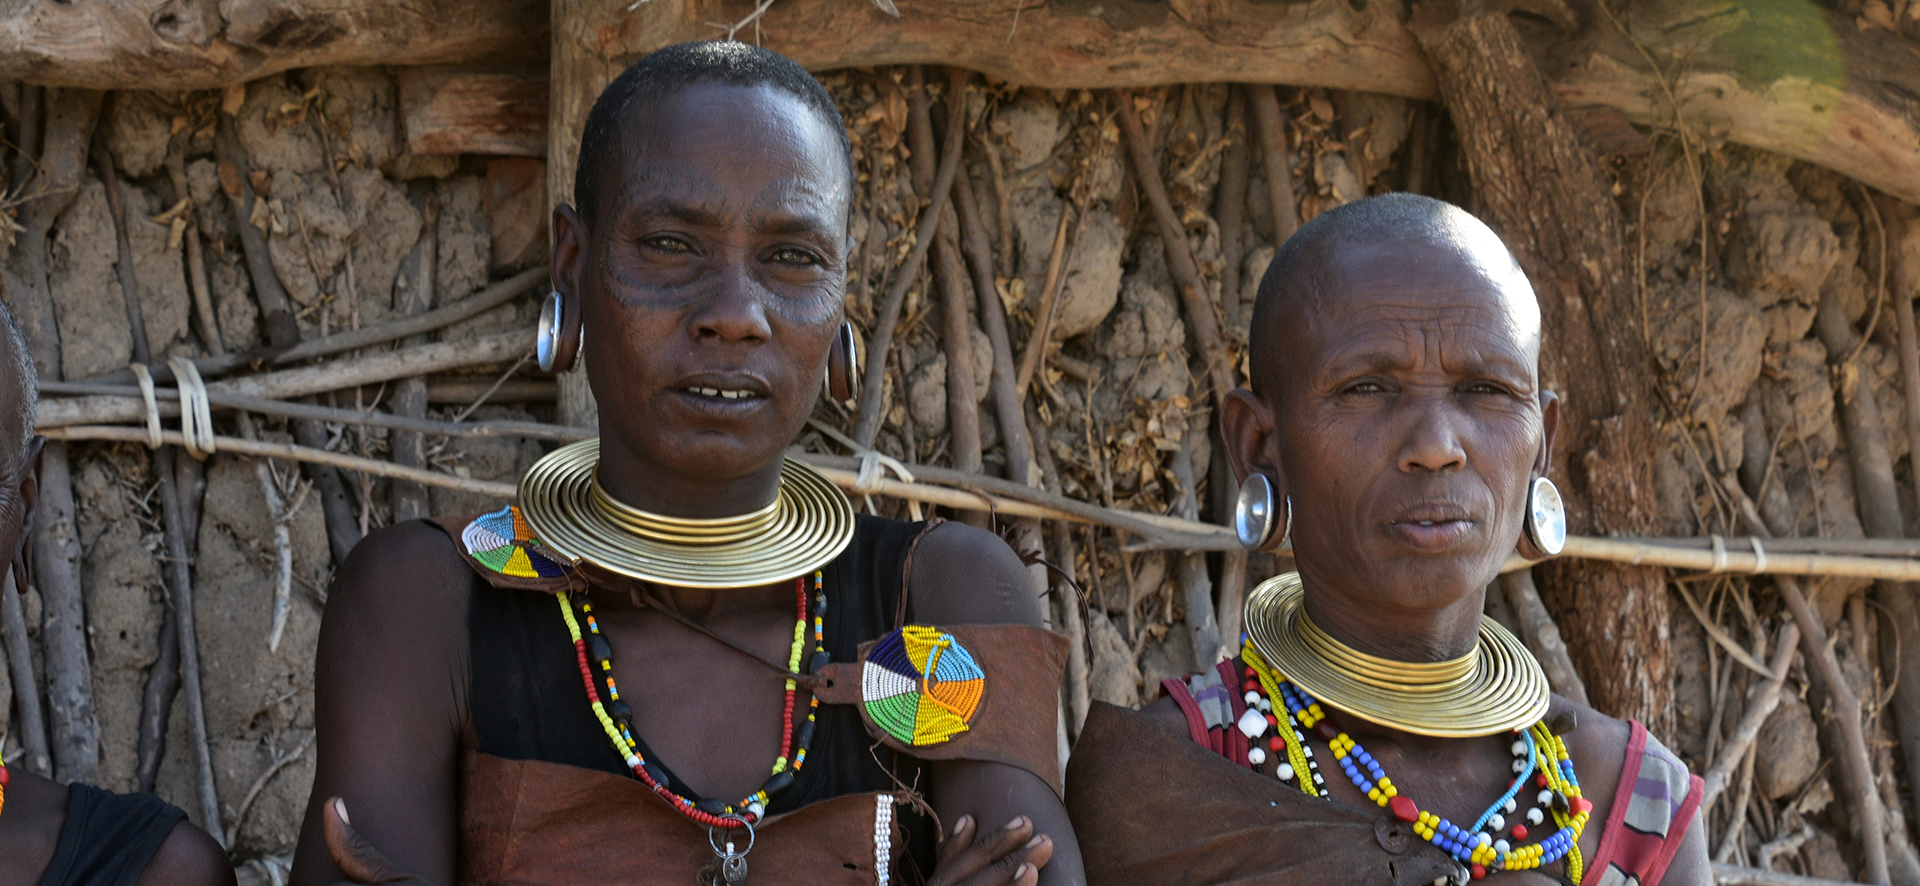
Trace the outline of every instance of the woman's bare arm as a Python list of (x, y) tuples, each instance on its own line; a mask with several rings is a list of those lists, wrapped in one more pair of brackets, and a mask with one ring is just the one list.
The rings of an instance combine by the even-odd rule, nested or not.
[[(939, 526), (922, 539), (913, 556), (911, 587), (915, 621), (931, 624), (1043, 624), (1040, 600), (1033, 593), (1026, 567), (1004, 541), (989, 533), (959, 523)], [(982, 841), (992, 840), (1009, 821), (1025, 816), (1042, 844), (1001, 856), (1008, 882), (1029, 856), (1039, 869), (1039, 883), (1074, 884), (1085, 882), (1078, 846), (1063, 805), (1048, 784), (1029, 772), (1006, 764), (966, 761), (932, 763), (931, 802), (949, 833), (965, 815)]]
[(318, 735), (315, 779), (294, 863), (292, 879), (299, 886), (345, 882), (325, 843), (322, 808), (333, 797), (343, 798), (358, 834), (398, 865), (429, 883), (452, 883), (456, 871), (458, 754), (463, 727), (468, 668), (466, 623), (471, 574), (444, 533), (423, 523), (406, 523), (376, 532), (358, 544), (342, 569), (327, 604), (315, 663), (315, 712)]

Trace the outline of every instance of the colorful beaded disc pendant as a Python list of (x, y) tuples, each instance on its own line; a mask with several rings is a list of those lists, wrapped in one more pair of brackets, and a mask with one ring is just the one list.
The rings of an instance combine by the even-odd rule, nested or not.
[(862, 675), (862, 697), (869, 718), (902, 744), (913, 747), (941, 744), (968, 730), (984, 694), (985, 674), (967, 649), (951, 634), (930, 626), (910, 625), (885, 636), (869, 651)]
[(543, 546), (516, 507), (510, 506), (474, 519), (462, 533), (462, 542), (471, 557), (494, 571), (516, 578), (553, 578), (565, 575), (565, 568), (541, 550)]
[[(807, 600), (805, 576), (795, 579), (797, 617), (787, 667), (790, 676), (785, 680), (780, 753), (771, 767), (770, 777), (758, 791), (733, 803), (712, 799), (696, 800), (676, 793), (668, 786), (670, 779), (664, 768), (645, 759), (632, 732), (632, 709), (621, 697), (612, 672), (612, 646), (602, 634), (586, 594), (555, 594), (576, 653), (590, 707), (617, 752), (639, 780), (688, 818), (712, 828), (735, 828), (760, 822), (771, 799), (791, 787), (804, 766), (817, 723), (818, 697), (811, 699), (805, 719), (796, 731), (794, 723), (797, 682), (807, 638)], [(808, 670), (817, 672), (831, 657), (824, 647), (824, 616), (827, 608), (823, 573), (815, 570), (812, 636), (815, 648)], [(605, 701), (600, 691), (601, 682), (606, 686)], [(582, 632), (580, 621), (586, 621), (587, 632)]]

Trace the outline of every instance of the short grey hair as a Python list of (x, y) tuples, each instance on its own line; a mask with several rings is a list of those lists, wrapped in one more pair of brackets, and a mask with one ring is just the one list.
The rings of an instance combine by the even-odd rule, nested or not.
[(22, 329), (4, 301), (0, 301), (0, 321), (4, 321), (6, 342), (8, 353), (0, 363), (0, 367), (10, 368), (9, 377), (0, 380), (0, 385), (11, 387), (18, 398), (12, 415), (0, 416), (0, 420), (15, 422), (18, 427), (5, 429), (17, 434), (13, 442), (15, 448), (7, 455), (10, 460), (18, 460), (28, 451), (36, 432), (35, 422), (38, 393), (37, 372), (32, 353)]

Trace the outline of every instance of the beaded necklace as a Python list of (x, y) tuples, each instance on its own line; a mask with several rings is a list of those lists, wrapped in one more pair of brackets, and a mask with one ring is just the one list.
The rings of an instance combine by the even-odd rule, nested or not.
[(8, 769), (4, 764), (0, 764), (0, 812), (4, 812), (5, 800), (5, 788), (10, 784), (10, 777)]
[[(804, 765), (816, 725), (819, 698), (811, 698), (805, 721), (795, 733), (794, 720), (797, 680), (806, 640), (807, 614), (806, 580), (804, 576), (795, 579), (797, 617), (784, 685), (782, 744), (767, 782), (756, 792), (732, 804), (716, 800), (694, 800), (671, 791), (665, 770), (642, 757), (631, 729), (632, 709), (620, 696), (612, 671), (612, 647), (600, 631), (587, 594), (556, 594), (572, 642), (592, 709), (618, 754), (640, 780), (690, 819), (710, 827), (734, 828), (759, 822), (770, 800), (790, 787)], [(813, 641), (816, 649), (809, 667), (816, 672), (830, 658), (824, 647), (824, 615), (827, 607), (823, 572), (814, 571)], [(607, 688), (607, 701), (603, 703), (591, 665), (597, 664)], [(586, 635), (579, 629), (582, 618), (588, 626)]]
[[(1250, 642), (1243, 644), (1246, 712), (1236, 726), (1252, 741), (1247, 760), (1257, 771), (1265, 762), (1268, 750), (1286, 755), (1276, 767), (1278, 777), (1311, 795), (1330, 798), (1303, 731), (1311, 728), (1324, 739), (1350, 781), (1371, 800), (1414, 827), (1414, 831), (1462, 863), (1473, 880), (1494, 871), (1535, 869), (1565, 858), (1569, 880), (1580, 883), (1583, 864), (1577, 841), (1589, 818), (1593, 804), (1583, 798), (1565, 742), (1541, 721), (1525, 729), (1512, 730), (1515, 778), (1506, 791), (1468, 828), (1426, 811), (1400, 793), (1378, 762), (1355, 740), (1333, 726), (1319, 702), (1268, 664)], [(1540, 789), (1524, 823), (1514, 818), (1508, 839), (1499, 836), (1518, 809), (1518, 797), (1530, 781)], [(1559, 829), (1535, 843), (1520, 845), (1550, 814)]]

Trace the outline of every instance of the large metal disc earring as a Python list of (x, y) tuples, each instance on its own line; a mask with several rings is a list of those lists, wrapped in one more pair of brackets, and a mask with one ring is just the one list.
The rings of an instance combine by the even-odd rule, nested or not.
[[(1275, 538), (1276, 505), (1272, 482), (1263, 474), (1256, 473), (1248, 476), (1241, 485), (1235, 506), (1234, 527), (1239, 544), (1251, 551), (1268, 550)], [(1291, 508), (1289, 500), (1286, 507), (1287, 513), (1285, 518), (1286, 530), (1280, 534), (1280, 539), (1291, 533)]]
[(551, 291), (544, 301), (536, 329), (536, 356), (540, 371), (552, 373), (565, 372), (572, 367), (581, 349), (583, 330), (579, 307), (568, 298), (557, 291)]
[(827, 395), (831, 400), (851, 408), (857, 399), (859, 384), (859, 368), (853, 327), (850, 322), (843, 321), (836, 333), (827, 364), (825, 386)]
[(1532, 482), (1524, 522), (1524, 532), (1518, 552), (1527, 560), (1538, 560), (1559, 555), (1564, 548), (1567, 536), (1567, 521), (1564, 503), (1558, 488), (1547, 477), (1538, 477)]

